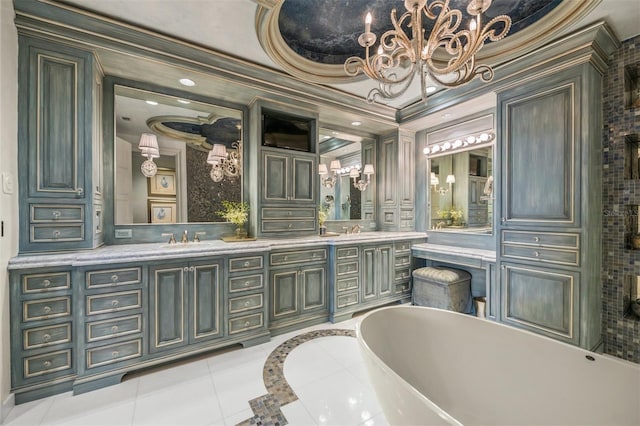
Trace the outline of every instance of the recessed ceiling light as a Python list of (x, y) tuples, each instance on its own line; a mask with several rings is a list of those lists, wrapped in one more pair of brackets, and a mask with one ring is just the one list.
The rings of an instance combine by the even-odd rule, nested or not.
[(177, 99), (178, 102), (184, 104), (190, 104), (190, 101), (183, 99)]
[(178, 81), (183, 85), (188, 86), (195, 86), (195, 82), (194, 81), (187, 78), (183, 78)]
[(146, 100), (145, 102), (150, 105), (158, 105), (158, 102), (150, 100)]
[(426, 89), (426, 93), (429, 94), (434, 92), (438, 89), (434, 86), (428, 86)]
[(359, 121), (353, 121), (351, 124), (351, 125), (355, 126), (359, 126), (363, 123)]

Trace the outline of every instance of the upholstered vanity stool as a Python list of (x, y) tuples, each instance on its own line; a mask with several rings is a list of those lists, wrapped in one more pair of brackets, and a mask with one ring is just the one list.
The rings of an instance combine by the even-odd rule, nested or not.
[(467, 271), (441, 267), (423, 267), (413, 271), (413, 288), (412, 301), (414, 305), (432, 307), (450, 310), (458, 312), (467, 313), (471, 312), (472, 308), (471, 285), (470, 287), (471, 276)]

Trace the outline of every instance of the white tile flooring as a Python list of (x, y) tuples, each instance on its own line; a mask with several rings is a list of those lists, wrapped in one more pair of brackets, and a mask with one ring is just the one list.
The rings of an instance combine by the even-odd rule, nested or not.
[[(138, 374), (117, 385), (75, 396), (70, 392), (15, 406), (4, 423), (11, 426), (32, 425), (234, 425), (253, 416), (247, 401), (267, 393), (262, 378), (263, 365), (270, 352), (287, 339), (311, 330), (333, 328), (354, 329), (360, 319), (356, 318), (336, 324), (327, 323), (272, 338), (270, 342), (249, 348), (224, 351), (143, 374)], [(387, 425), (362, 363), (356, 339), (352, 337), (330, 336), (307, 341), (291, 351), (284, 364), (284, 375), (299, 399), (282, 407), (282, 411), (290, 425)]]

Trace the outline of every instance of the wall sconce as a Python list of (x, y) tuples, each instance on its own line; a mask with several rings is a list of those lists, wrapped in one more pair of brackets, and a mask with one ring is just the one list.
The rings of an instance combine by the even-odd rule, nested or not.
[(323, 163), (319, 164), (318, 172), (321, 177), (321, 184), (327, 188), (333, 188), (336, 183), (338, 178), (337, 176), (338, 172), (341, 168), (341, 164), (339, 160), (332, 160), (329, 168), (332, 174), (328, 177), (325, 177), (325, 175), (329, 175), (329, 170), (327, 170), (327, 166)]
[(431, 171), (430, 179), (430, 183), (433, 188), (433, 190), (440, 193), (440, 195), (444, 195), (452, 189), (452, 184), (455, 183), (455, 176), (451, 174), (446, 176), (446, 183), (448, 184), (448, 188), (439, 187), (439, 177), (435, 175), (435, 173)]
[(225, 146), (221, 144), (214, 144), (207, 157), (207, 163), (212, 165), (210, 176), (214, 182), (219, 182), (223, 180), (225, 176), (232, 178), (235, 178), (241, 175), (242, 163), (242, 145), (241, 141), (236, 141), (231, 145), (236, 149), (233, 151), (227, 151)]
[(363, 169), (363, 173), (366, 177), (366, 181), (356, 179), (361, 175), (357, 167), (350, 170), (349, 176), (353, 179), (353, 183), (354, 187), (361, 191), (366, 190), (370, 182), (370, 176), (374, 173), (374, 169), (372, 164), (366, 164)]
[(142, 156), (148, 158), (141, 164), (141, 172), (147, 178), (155, 176), (157, 172), (157, 165), (154, 163), (153, 158), (160, 158), (159, 149), (156, 135), (151, 133), (142, 133), (138, 147), (140, 150)]

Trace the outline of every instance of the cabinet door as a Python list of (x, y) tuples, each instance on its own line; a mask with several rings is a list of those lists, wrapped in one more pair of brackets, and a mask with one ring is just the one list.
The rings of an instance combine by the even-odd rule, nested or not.
[(380, 246), (376, 251), (377, 258), (375, 262), (377, 264), (376, 279), (377, 283), (376, 285), (379, 290), (378, 295), (380, 296), (389, 295), (391, 292), (395, 277), (395, 269), (393, 255), (393, 246)]
[(325, 271), (325, 267), (310, 267), (304, 269), (301, 271), (302, 281), (302, 294), (303, 298), (302, 303), (302, 311), (304, 311), (326, 307), (325, 291), (326, 287)]
[(570, 343), (577, 343), (578, 288), (579, 276), (577, 272), (561, 270), (544, 269), (523, 264), (503, 263), (501, 270), (502, 284), (501, 288), (502, 306), (501, 318), (503, 322), (566, 341)]
[(185, 313), (187, 309), (187, 304), (185, 288), (185, 277), (189, 268), (178, 266), (166, 268), (151, 268), (150, 273), (150, 352), (156, 352), (186, 345), (188, 340), (186, 335), (187, 331)]
[(275, 320), (288, 315), (294, 315), (299, 312), (298, 303), (298, 277), (299, 271), (297, 269), (293, 270), (271, 272), (271, 280), (270, 278), (272, 299), (271, 310), (271, 319)]
[(192, 297), (191, 302), (192, 309), (191, 318), (192, 326), (190, 333), (192, 342), (216, 338), (222, 335), (221, 321), (220, 288), (220, 263), (207, 263), (205, 264), (198, 264), (189, 268), (190, 272)]
[(363, 254), (362, 263), (362, 269), (363, 273), (362, 280), (362, 289), (363, 293), (362, 297), (364, 301), (377, 297), (376, 272), (377, 267), (376, 260), (376, 247), (367, 247), (362, 250)]
[(315, 177), (317, 173), (314, 159), (308, 158), (299, 158), (294, 156), (291, 158), (292, 172), (292, 200), (302, 202), (314, 202), (315, 182)]
[(288, 155), (269, 153), (264, 153), (263, 158), (264, 173), (263, 180), (263, 201), (285, 201), (289, 198), (288, 185), (288, 163), (289, 159)]

